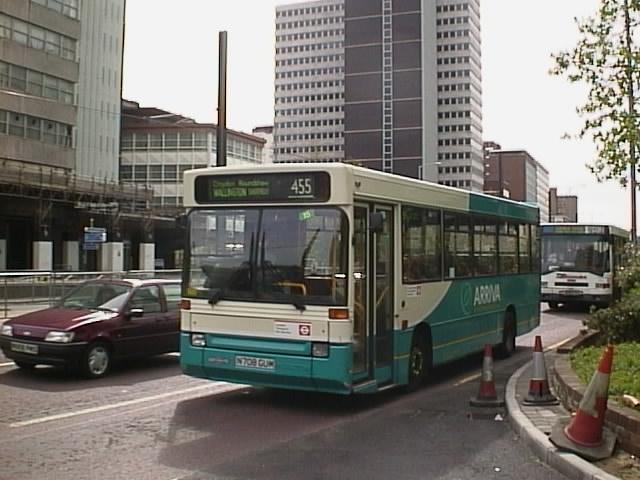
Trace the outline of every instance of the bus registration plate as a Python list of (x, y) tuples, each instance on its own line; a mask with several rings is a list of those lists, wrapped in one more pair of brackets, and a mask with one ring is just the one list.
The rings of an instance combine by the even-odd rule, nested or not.
[(252, 368), (266, 370), (274, 370), (276, 365), (274, 359), (266, 358), (255, 357), (245, 356), (235, 356), (235, 366), (242, 368)]
[(583, 295), (583, 291), (581, 290), (561, 290), (559, 293), (560, 295), (565, 296), (579, 296)]

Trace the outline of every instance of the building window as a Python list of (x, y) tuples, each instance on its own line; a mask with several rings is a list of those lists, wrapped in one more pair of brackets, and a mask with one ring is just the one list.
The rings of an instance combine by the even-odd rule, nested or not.
[(46, 52), (72, 61), (76, 61), (77, 41), (71, 38), (49, 30), (27, 23), (6, 15), (0, 13), (0, 37), (9, 38), (18, 43), (38, 50), (42, 50)]
[(78, 0), (31, 0), (33, 4), (37, 4), (55, 11), (71, 18), (78, 19)]

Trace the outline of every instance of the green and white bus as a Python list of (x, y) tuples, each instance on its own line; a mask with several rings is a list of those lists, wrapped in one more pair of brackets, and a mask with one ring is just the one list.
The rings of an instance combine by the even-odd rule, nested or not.
[(412, 390), (425, 381), (430, 368), (482, 350), (485, 344), (496, 345), (507, 357), (515, 350), (515, 337), (539, 325), (540, 274), (539, 270), (538, 209), (530, 205), (345, 164), (281, 164), (256, 167), (218, 167), (185, 172), (184, 203), (188, 208), (181, 321), (180, 362), (185, 375), (244, 384), (345, 394), (370, 393), (401, 384)]
[(613, 225), (566, 223), (541, 224), (542, 259), (541, 302), (547, 302), (551, 309), (557, 309), (559, 304), (582, 304), (606, 306), (619, 297), (621, 292), (615, 285), (615, 272), (621, 261), (625, 245), (630, 239), (629, 232)]

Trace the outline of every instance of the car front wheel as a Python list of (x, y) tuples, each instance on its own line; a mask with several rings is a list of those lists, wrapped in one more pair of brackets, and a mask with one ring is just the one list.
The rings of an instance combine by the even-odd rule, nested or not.
[(110, 370), (112, 357), (110, 348), (105, 342), (95, 342), (88, 346), (83, 356), (80, 367), (81, 367), (81, 373), (88, 378), (99, 378), (104, 376)]

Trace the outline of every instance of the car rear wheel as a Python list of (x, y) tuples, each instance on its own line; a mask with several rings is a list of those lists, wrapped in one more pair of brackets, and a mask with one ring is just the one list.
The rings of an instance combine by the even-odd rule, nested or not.
[(82, 375), (88, 378), (99, 378), (104, 376), (110, 370), (112, 358), (111, 350), (107, 344), (103, 342), (94, 342), (88, 346), (82, 358), (80, 367)]

